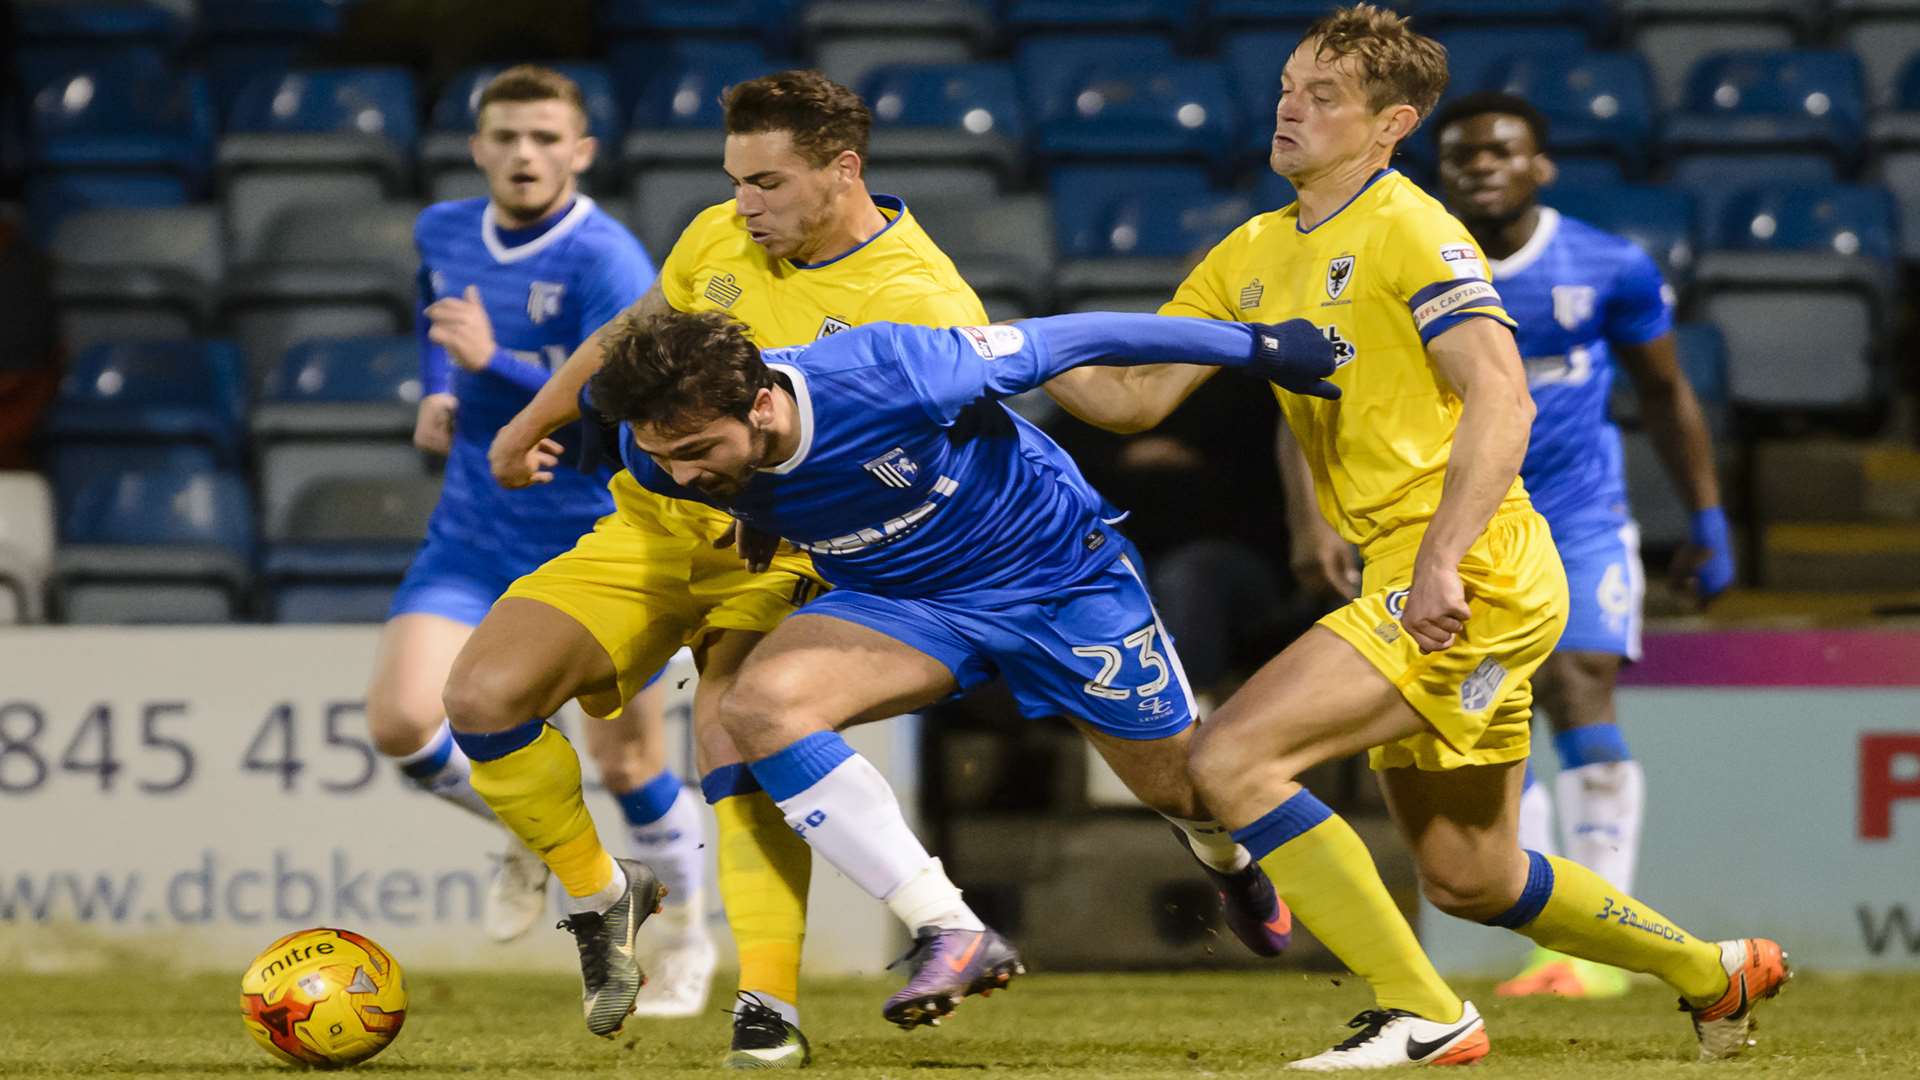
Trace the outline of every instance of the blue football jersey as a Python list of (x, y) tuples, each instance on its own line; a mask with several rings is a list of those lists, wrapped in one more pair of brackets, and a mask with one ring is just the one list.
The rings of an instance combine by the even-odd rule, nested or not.
[[(656, 275), (646, 252), (624, 226), (581, 194), (563, 214), (526, 230), (501, 229), (486, 198), (439, 203), (426, 209), (416, 222), (415, 236), (421, 259), (419, 332), (422, 351), (424, 393), (450, 392), (458, 399), (454, 438), (441, 497), (428, 531), (480, 556), (537, 562), (563, 551), (611, 509), (607, 470), (591, 475), (568, 468), (555, 468), (553, 482), (511, 492), (499, 487), (491, 477), (485, 455), (496, 431), (523, 408), (546, 380), (585, 338), (642, 296)], [(427, 340), (426, 306), (439, 298), (463, 296), (470, 285), (478, 288), (499, 349), (489, 370), (474, 373), (452, 364), (442, 348)], [(582, 437), (577, 423), (554, 435), (569, 447), (577, 446)]]
[(1119, 555), (1124, 545), (1101, 498), (1061, 447), (999, 402), (1082, 362), (1245, 364), (1252, 350), (1252, 331), (1244, 324), (1142, 315), (1081, 314), (1032, 320), (1017, 325), (934, 329), (882, 322), (854, 328), (799, 348), (766, 350), (767, 365), (789, 382), (801, 424), (799, 449), (789, 460), (756, 473), (730, 505), (675, 483), (635, 444), (630, 427), (622, 428), (622, 456), (638, 481), (662, 494), (721, 506), (754, 527), (783, 537), (811, 553), (819, 573), (837, 587), (886, 596), (954, 599), (979, 607), (1049, 596), (1090, 580)]
[(1533, 237), (1510, 258), (1490, 262), (1506, 310), (1517, 322), (1516, 340), (1538, 410), (1521, 476), (1536, 508), (1547, 518), (1557, 539), (1569, 538), (1590, 527), (1628, 518), (1620, 433), (1608, 415), (1608, 402), (1616, 371), (1611, 352), (1614, 345), (1647, 343), (1671, 330), (1672, 296), (1653, 261), (1631, 241), (1543, 208)]

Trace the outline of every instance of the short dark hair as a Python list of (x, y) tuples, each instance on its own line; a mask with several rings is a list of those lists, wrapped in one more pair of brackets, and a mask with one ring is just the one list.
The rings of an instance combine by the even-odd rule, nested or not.
[(615, 321), (602, 341), (603, 365), (591, 380), (590, 397), (594, 408), (611, 420), (653, 427), (679, 435), (722, 417), (745, 420), (760, 390), (776, 385), (745, 325), (721, 312), (670, 312), (645, 318), (628, 313)]
[(1492, 114), (1511, 115), (1523, 121), (1534, 139), (1536, 150), (1544, 152), (1547, 147), (1549, 126), (1547, 118), (1532, 104), (1520, 96), (1502, 91), (1482, 91), (1469, 94), (1450, 102), (1435, 115), (1434, 132), (1437, 138), (1449, 126), (1479, 116)]
[(590, 121), (583, 93), (577, 83), (569, 77), (553, 69), (533, 64), (521, 64), (504, 70), (490, 80), (480, 94), (475, 109), (476, 126), (487, 105), (495, 103), (512, 103), (560, 100), (570, 105), (578, 112), (584, 130)]
[(1376, 112), (1402, 102), (1414, 108), (1421, 120), (1427, 117), (1445, 90), (1449, 77), (1446, 49), (1435, 40), (1413, 31), (1406, 17), (1369, 3), (1359, 3), (1336, 9), (1310, 25), (1302, 41), (1313, 42), (1317, 59), (1354, 58), (1367, 93), (1369, 107)]
[(851, 150), (866, 160), (873, 115), (864, 101), (850, 89), (813, 70), (787, 70), (747, 81), (728, 88), (722, 98), (725, 111), (725, 129), (728, 134), (749, 134), (777, 131), (789, 132), (797, 152), (815, 168), (825, 167), (844, 151)]

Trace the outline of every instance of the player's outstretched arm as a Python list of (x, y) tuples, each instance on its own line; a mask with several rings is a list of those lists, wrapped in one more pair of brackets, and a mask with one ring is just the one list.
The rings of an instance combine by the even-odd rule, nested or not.
[[(1028, 320), (1013, 327), (965, 328), (954, 333), (980, 336), (975, 347), (983, 396), (1008, 396), (1039, 386), (1068, 371), (1091, 365), (1126, 367), (1163, 366), (1182, 363), (1241, 369), (1292, 391), (1336, 398), (1340, 391), (1324, 379), (1334, 371), (1333, 349), (1316, 328), (1302, 319), (1272, 325), (1129, 313), (1081, 313)], [(1017, 345), (1011, 334), (1025, 335)], [(1004, 353), (996, 337), (1006, 341)]]
[(1219, 368), (1187, 364), (1164, 364), (1125, 368), (1085, 367), (1069, 370), (1044, 384), (1045, 391), (1065, 410), (1082, 421), (1115, 433), (1132, 434), (1149, 430), (1157, 426)]
[(1473, 543), (1481, 536), (1517, 476), (1526, 451), (1535, 408), (1526, 384), (1523, 365), (1508, 327), (1490, 318), (1470, 318), (1435, 336), (1427, 346), (1428, 356), (1463, 401), (1439, 504), (1421, 542), (1402, 622), (1425, 652), (1447, 648), (1464, 626), (1468, 611), (1457, 567)]
[[(518, 414), (497, 432), (489, 450), (489, 465), (497, 482), (508, 488), (519, 488), (551, 479), (550, 469), (554, 452), (542, 446), (553, 431), (579, 418), (579, 398), (582, 390), (604, 361), (601, 341), (604, 325), (588, 336)], [(671, 310), (657, 280), (644, 295), (622, 313), (646, 318)]]
[(1675, 589), (1692, 588), (1703, 601), (1711, 599), (1730, 585), (1735, 574), (1729, 533), (1722, 505), (1708, 426), (1699, 403), (1680, 366), (1673, 335), (1669, 332), (1643, 343), (1614, 346), (1638, 393), (1644, 426), (1649, 432), (1671, 480), (1691, 511), (1690, 541), (1675, 553), (1670, 574)]

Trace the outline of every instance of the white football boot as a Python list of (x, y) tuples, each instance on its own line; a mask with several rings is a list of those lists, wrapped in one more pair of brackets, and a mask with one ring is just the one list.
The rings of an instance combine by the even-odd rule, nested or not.
[(1434, 1022), (1402, 1010), (1368, 1010), (1357, 1015), (1347, 1026), (1358, 1029), (1356, 1034), (1322, 1054), (1289, 1063), (1288, 1068), (1305, 1071), (1368, 1070), (1435, 1065), (1467, 1065), (1486, 1057), (1490, 1047), (1482, 1018), (1470, 1001), (1464, 1003), (1462, 1017), (1451, 1023)]
[(517, 939), (531, 929), (545, 911), (550, 871), (539, 856), (516, 837), (510, 835), (485, 896), (483, 910), (483, 926), (488, 938), (503, 943)]

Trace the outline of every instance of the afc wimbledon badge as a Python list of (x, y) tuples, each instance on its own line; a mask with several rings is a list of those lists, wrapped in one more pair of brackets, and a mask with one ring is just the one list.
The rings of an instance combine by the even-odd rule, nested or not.
[(1330, 300), (1337, 299), (1341, 296), (1351, 279), (1356, 257), (1349, 255), (1332, 258), (1327, 266), (1326, 283), (1326, 291)]

